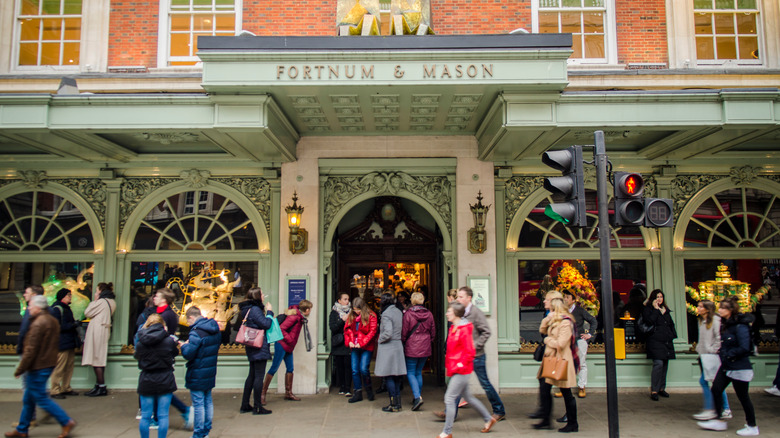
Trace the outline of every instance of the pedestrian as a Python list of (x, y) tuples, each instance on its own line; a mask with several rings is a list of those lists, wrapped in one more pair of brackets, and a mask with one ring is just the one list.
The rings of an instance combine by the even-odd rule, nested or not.
[(57, 358), (57, 364), (52, 372), (51, 381), (51, 397), (57, 399), (64, 399), (67, 395), (75, 396), (79, 393), (74, 391), (70, 385), (74, 367), (75, 349), (82, 345), (77, 330), (80, 324), (75, 320), (70, 306), (72, 299), (72, 292), (68, 289), (62, 288), (57, 293), (56, 298), (57, 300), (50, 309), (51, 315), (59, 322), (60, 326), (59, 350)]
[[(721, 343), (721, 319), (716, 310), (715, 304), (709, 300), (702, 300), (697, 304), (698, 326), (698, 341), (696, 345), (696, 350), (699, 355), (699, 363), (701, 370), (701, 374), (699, 382), (702, 387), (704, 400), (703, 411), (693, 416), (696, 420), (709, 420), (717, 417), (711, 390), (708, 382), (712, 382), (719, 367), (720, 361), (718, 354)], [(722, 395), (723, 399), (723, 406), (717, 409), (722, 409), (721, 418), (728, 419), (733, 418), (725, 391)], [(716, 362), (718, 366), (713, 366)]]
[(169, 417), (168, 413), (172, 397), (177, 388), (174, 372), (174, 364), (175, 358), (178, 354), (177, 342), (169, 335), (163, 320), (159, 314), (151, 314), (138, 333), (134, 356), (141, 371), (138, 380), (137, 392), (140, 396), (142, 415), (139, 424), (139, 430), (141, 438), (148, 438), (153, 416), (156, 413), (158, 428), (158, 438), (166, 438), (169, 427)]
[(407, 370), (404, 358), (404, 347), (402, 342), (403, 314), (396, 304), (396, 299), (391, 293), (385, 293), (380, 296), (381, 320), (378, 336), (377, 356), (375, 366), (375, 374), (385, 378), (391, 404), (382, 408), (383, 412), (400, 412), (402, 408), (400, 392), (401, 377), (407, 374)]
[(107, 359), (108, 345), (113, 323), (113, 315), (116, 309), (115, 296), (113, 289), (113, 283), (101, 283), (98, 286), (92, 302), (85, 308), (84, 315), (91, 320), (87, 327), (82, 355), (82, 366), (92, 366), (96, 379), (96, 384), (92, 389), (84, 394), (91, 397), (108, 395), (105, 383), (105, 370)]
[[(567, 365), (566, 379), (557, 380), (545, 378), (540, 385), (540, 391), (542, 410), (542, 422), (533, 425), (534, 429), (547, 429), (551, 428), (550, 418), (552, 410), (552, 403), (551, 390), (552, 386), (558, 387), (563, 396), (566, 409), (566, 425), (557, 431), (564, 433), (578, 432), (578, 426), (576, 402), (571, 390), (577, 383), (577, 372), (579, 368), (579, 357), (576, 351), (577, 347), (576, 322), (562, 299), (558, 298), (550, 298), (549, 303), (550, 313), (541, 321), (540, 332), (545, 335), (544, 340), (545, 348), (544, 357), (554, 357), (565, 360)], [(540, 367), (537, 378), (542, 378), (542, 367)]]
[[(732, 384), (745, 413), (746, 425), (735, 433), (740, 436), (759, 436), (759, 429), (756, 423), (754, 408), (749, 395), (749, 383), (752, 379), (754, 374), (751, 363), (749, 358), (753, 351), (753, 345), (751, 340), (750, 325), (754, 319), (753, 315), (740, 313), (739, 302), (737, 296), (730, 296), (720, 302), (718, 312), (721, 318), (721, 344), (719, 352), (721, 364), (712, 385), (712, 393), (714, 400), (714, 406), (722, 406), (723, 401), (722, 394), (728, 385)], [(721, 411), (716, 410), (717, 418), (708, 421), (696, 423), (703, 429), (721, 431), (727, 430), (728, 426), (722, 419)]]
[[(577, 375), (578, 398), (585, 398), (586, 394), (587, 378), (588, 374), (586, 361), (587, 357), (588, 344), (592, 337), (591, 333), (597, 332), (598, 324), (597, 319), (576, 302), (576, 297), (571, 290), (565, 289), (563, 293), (564, 304), (574, 319), (576, 324), (577, 342), (577, 349), (579, 356), (580, 369)], [(584, 324), (587, 321), (589, 325), (589, 329), (585, 331)], [(562, 393), (556, 392), (555, 397), (561, 397)]]
[[(771, 395), (780, 397), (780, 360), (776, 371), (776, 375), (772, 387), (763, 389), (766, 393)], [(776, 315), (775, 322), (776, 320), (775, 326), (774, 333), (777, 338), (780, 338), (780, 333), (778, 321), (780, 321), (780, 307), (779, 307)]]
[(642, 314), (641, 326), (646, 326), (650, 329), (645, 333), (647, 358), (652, 359), (651, 386), (650, 398), (654, 401), (659, 401), (659, 396), (667, 398), (671, 396), (665, 391), (668, 366), (668, 361), (675, 358), (673, 339), (678, 338), (670, 310), (665, 301), (663, 292), (659, 289), (655, 289), (650, 294)]
[(331, 333), (331, 355), (333, 359), (333, 363), (335, 378), (335, 383), (339, 388), (339, 395), (351, 396), (352, 373), (350, 357), (350, 349), (345, 343), (344, 331), (347, 318), (351, 309), (350, 302), (350, 296), (347, 292), (342, 292), (332, 307), (329, 317), (329, 326)]
[(431, 355), (436, 336), (436, 326), (433, 315), (428, 309), (423, 306), (424, 298), (422, 293), (416, 292), (411, 295), (411, 306), (403, 315), (403, 322), (402, 339), (407, 372), (407, 378), (413, 393), (413, 401), (412, 410), (417, 411), (423, 404), (421, 393), (423, 383), (422, 376), (422, 370), (427, 360)]
[(30, 322), (29, 305), (32, 298), (37, 295), (44, 295), (44, 289), (39, 285), (30, 285), (24, 289), (23, 297), (27, 306), (23, 315), (22, 321), (20, 325), (16, 349), (17, 354), (21, 355), (23, 352), (24, 344), (24, 338), (29, 327)]
[[(271, 414), (272, 410), (267, 410), (262, 406), (261, 395), (267, 360), (271, 358), (270, 347), (266, 337), (264, 336), (262, 347), (258, 348), (245, 345), (245, 350), (249, 364), (249, 372), (244, 386), (240, 413), (251, 412), (255, 415)], [(237, 331), (242, 323), (251, 328), (267, 330), (271, 327), (273, 317), (272, 306), (270, 302), (263, 303), (263, 294), (261, 288), (255, 287), (248, 290), (245, 299), (239, 305), (239, 315)], [(254, 407), (249, 404), (250, 395), (253, 395)]]
[[(537, 407), (536, 411), (528, 415), (529, 418), (534, 419), (547, 419), (549, 423), (550, 412), (546, 412), (545, 406), (543, 402), (546, 395), (542, 395), (545, 388), (549, 394), (549, 389), (546, 385), (544, 378), (538, 377), (539, 385), (537, 403)], [(563, 295), (558, 290), (550, 290), (546, 292), (544, 300), (542, 302), (544, 310), (544, 316), (543, 320), (551, 313), (551, 301), (554, 299), (558, 299), (563, 300)], [(546, 351), (546, 348), (544, 340), (547, 335), (547, 332), (542, 333), (540, 324), (540, 333), (542, 337), (541, 345)], [(567, 418), (564, 422), (569, 420)]]
[(28, 305), (29, 316), (27, 329), (23, 340), (24, 346), (20, 361), (14, 373), (15, 379), (24, 376), (24, 384), (23, 405), (18, 425), (14, 430), (5, 433), (5, 437), (27, 437), (30, 425), (37, 406), (43, 409), (56, 419), (63, 428), (57, 438), (65, 438), (69, 436), (71, 430), (76, 426), (76, 422), (58, 405), (49, 396), (47, 392), (47, 381), (57, 363), (59, 340), (59, 326), (57, 320), (49, 314), (47, 301), (44, 296), (36, 294), (30, 298)]
[(501, 421), (505, 419), (505, 407), (498, 393), (493, 386), (490, 381), (487, 374), (486, 357), (484, 350), (485, 345), (491, 334), (486, 318), (483, 312), (472, 303), (473, 296), (473, 292), (471, 288), (466, 285), (458, 289), (457, 296), (457, 301), (461, 303), (465, 308), (465, 313), (464, 317), (472, 324), (474, 328), (473, 332), (476, 355), (474, 359), (474, 371), (491, 405), (493, 413), (492, 414), (496, 421)]
[(345, 343), (351, 350), (351, 359), (352, 377), (354, 389), (353, 396), (349, 399), (349, 403), (355, 403), (363, 400), (361, 388), (365, 387), (367, 399), (373, 401), (374, 397), (369, 369), (370, 361), (375, 347), (378, 323), (376, 314), (370, 310), (363, 298), (357, 297), (353, 300), (352, 308), (345, 325)]
[[(179, 324), (179, 315), (171, 308), (176, 298), (175, 294), (170, 288), (164, 287), (158, 288), (153, 298), (153, 312), (160, 315), (165, 323), (166, 330), (168, 334), (175, 337)], [(171, 400), (171, 405), (178, 411), (184, 422), (184, 428), (188, 430), (192, 430), (194, 423), (194, 413), (189, 405), (188, 406), (173, 393)]]
[(285, 313), (286, 316), (280, 325), (280, 327), (284, 338), (275, 343), (275, 349), (271, 366), (265, 376), (261, 396), (261, 404), (265, 406), (267, 392), (270, 385), (271, 381), (284, 360), (286, 370), (285, 377), (285, 400), (300, 401), (299, 397), (295, 396), (292, 390), (294, 375), (294, 363), (293, 352), (298, 341), (300, 333), (303, 329), (306, 348), (309, 352), (312, 348), (312, 344), (307, 322), (313, 306), (311, 302), (304, 299), (299, 302), (299, 304), (290, 306)]
[(179, 343), (182, 355), (187, 361), (185, 379), (185, 387), (190, 390), (193, 414), (193, 433), (192, 438), (204, 438), (208, 436), (212, 426), (213, 414), (212, 390), (215, 386), (216, 382), (218, 355), (221, 342), (221, 335), (218, 323), (213, 319), (203, 317), (199, 308), (192, 305), (185, 313), (190, 330), (188, 340)]
[(473, 324), (464, 317), (466, 309), (461, 303), (456, 301), (449, 304), (446, 317), (451, 326), (447, 339), (447, 346), (445, 360), (446, 375), (450, 378), (444, 398), (446, 415), (445, 423), (439, 438), (452, 438), (452, 429), (457, 411), (457, 399), (462, 397), (468, 401), (482, 417), (485, 423), (480, 432), (485, 433), (490, 431), (497, 421), (479, 400), (473, 396), (469, 388), (469, 377), (474, 370), (475, 348), (473, 337)]

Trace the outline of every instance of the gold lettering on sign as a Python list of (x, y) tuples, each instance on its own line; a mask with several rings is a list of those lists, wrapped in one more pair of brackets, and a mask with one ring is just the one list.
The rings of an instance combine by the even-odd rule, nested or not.
[(366, 66), (362, 66), (362, 78), (374, 78), (374, 67), (372, 64), (367, 71)]
[(350, 79), (354, 78), (355, 73), (355, 69), (356, 69), (355, 65), (352, 65), (352, 71), (350, 74), (349, 70), (349, 66), (347, 65), (346, 64), (344, 71), (345, 69), (345, 76)]
[(490, 64), (489, 67), (484, 64), (482, 64), (483, 78), (487, 78), (486, 74), (490, 76), (492, 79), (493, 75), (493, 64)]
[(435, 64), (431, 66), (430, 65), (430, 70), (428, 65), (423, 65), (423, 78), (435, 78), (436, 76), (436, 66)]
[(328, 66), (329, 70), (329, 79), (331, 79), (335, 77), (337, 80), (339, 77), (339, 70), (338, 66)]
[(311, 79), (310, 73), (311, 71), (311, 67), (307, 65), (303, 66), (303, 79)]
[[(299, 78), (303, 80), (321, 80), (326, 79), (324, 72), (327, 71), (327, 79), (339, 79), (343, 77), (347, 79), (355, 79), (358, 73), (358, 65), (354, 64), (316, 65), (276, 65), (276, 80), (289, 79), (294, 80)], [(481, 75), (481, 79), (494, 78), (494, 64), (422, 64), (422, 79), (460, 79), (466, 77), (474, 79)], [(360, 79), (375, 79), (375, 65), (360, 64)], [(406, 75), (402, 65), (394, 65), (392, 75), (397, 79), (401, 79)], [(381, 72), (380, 76), (385, 77), (387, 67), (380, 66)]]
[(396, 65), (395, 67), (394, 76), (397, 78), (401, 78), (403, 77), (405, 72), (402, 70), (400, 65)]

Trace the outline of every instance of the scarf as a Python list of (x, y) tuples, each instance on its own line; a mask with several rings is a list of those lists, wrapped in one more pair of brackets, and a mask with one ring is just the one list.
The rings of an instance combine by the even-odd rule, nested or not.
[(571, 322), (572, 326), (572, 335), (570, 343), (570, 347), (572, 354), (574, 367), (577, 374), (580, 370), (580, 363), (578, 351), (577, 340), (578, 338), (576, 322), (572, 319), (567, 316), (564, 316), (563, 319)]
[(332, 310), (338, 312), (340, 318), (342, 318), (346, 315), (348, 315), (348, 314), (351, 309), (350, 303), (345, 306), (340, 305), (338, 302), (335, 302), (333, 306), (332, 305)]
[(308, 327), (308, 319), (302, 316), (302, 326), (304, 334), (304, 338), (306, 350), (307, 352), (312, 350), (313, 346), (312, 347), (312, 342), (310, 334)]

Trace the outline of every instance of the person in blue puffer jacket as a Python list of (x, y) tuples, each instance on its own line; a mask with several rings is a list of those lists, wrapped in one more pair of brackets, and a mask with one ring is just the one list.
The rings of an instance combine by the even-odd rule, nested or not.
[(214, 319), (204, 318), (199, 308), (192, 306), (186, 312), (187, 322), (190, 328), (188, 342), (180, 342), (182, 356), (188, 361), (186, 365), (185, 386), (190, 390), (194, 420), (193, 438), (203, 438), (208, 436), (211, 429), (213, 418), (213, 405), (211, 392), (215, 385), (217, 370), (218, 353), (221, 342), (221, 335), (219, 325)]

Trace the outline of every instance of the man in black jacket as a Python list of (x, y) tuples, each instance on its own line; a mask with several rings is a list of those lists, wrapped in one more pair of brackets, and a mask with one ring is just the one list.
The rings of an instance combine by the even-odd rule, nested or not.
[[(563, 291), (564, 301), (569, 311), (575, 319), (576, 325), (577, 343), (580, 366), (580, 369), (577, 375), (577, 381), (579, 390), (578, 395), (581, 398), (586, 397), (587, 374), (587, 366), (586, 362), (588, 343), (592, 337), (592, 333), (596, 331), (598, 327), (598, 323), (595, 317), (590, 314), (576, 302), (576, 297), (573, 292), (567, 289)], [(585, 331), (584, 324), (587, 321), (589, 325), (589, 330)]]
[(64, 399), (66, 395), (76, 396), (78, 392), (73, 391), (70, 384), (74, 368), (75, 349), (80, 346), (80, 341), (77, 330), (79, 322), (75, 321), (70, 305), (72, 301), (72, 292), (68, 289), (62, 288), (56, 293), (57, 300), (50, 308), (50, 313), (60, 324), (59, 352), (57, 358), (57, 364), (54, 369), (51, 376), (51, 389), (50, 394), (51, 398), (60, 399)]

